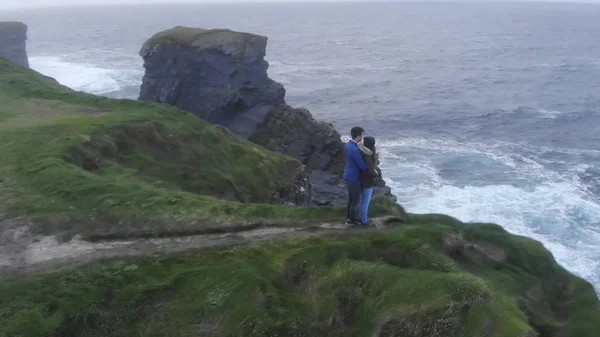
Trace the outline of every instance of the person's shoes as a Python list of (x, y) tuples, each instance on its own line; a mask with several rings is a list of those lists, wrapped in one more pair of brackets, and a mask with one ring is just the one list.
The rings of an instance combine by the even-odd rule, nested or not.
[(371, 220), (369, 220), (365, 223), (359, 220), (357, 224), (358, 225), (364, 227), (374, 227), (374, 225)]
[(345, 225), (349, 227), (352, 227), (356, 225), (355, 222), (349, 219), (348, 218), (345, 222)]

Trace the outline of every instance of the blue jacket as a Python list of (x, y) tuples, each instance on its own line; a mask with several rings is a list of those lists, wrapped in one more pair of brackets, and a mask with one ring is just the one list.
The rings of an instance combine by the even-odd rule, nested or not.
[(367, 168), (366, 164), (363, 158), (357, 143), (353, 141), (349, 141), (345, 147), (345, 158), (346, 162), (343, 175), (343, 178), (348, 181), (353, 182), (360, 183), (360, 170), (366, 170)]

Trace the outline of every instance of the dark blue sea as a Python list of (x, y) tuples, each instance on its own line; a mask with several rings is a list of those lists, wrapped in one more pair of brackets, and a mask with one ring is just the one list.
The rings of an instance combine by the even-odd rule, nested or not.
[(137, 98), (143, 70), (138, 52), (143, 42), (158, 31), (180, 25), (241, 30), (269, 36), (267, 56), (270, 76), (285, 85), (289, 104), (307, 107), (317, 117), (331, 122), (344, 133), (355, 125), (361, 125), (376, 138), (383, 155), (384, 175), (400, 201), (409, 211), (447, 213), (465, 221), (496, 222), (511, 232), (540, 240), (564, 267), (592, 282), (600, 291), (600, 5), (585, 4), (490, 2), (382, 3), (182, 5), (92, 7), (0, 12), (0, 19), (22, 20), (30, 26), (28, 45), (31, 67), (74, 89), (114, 97)]

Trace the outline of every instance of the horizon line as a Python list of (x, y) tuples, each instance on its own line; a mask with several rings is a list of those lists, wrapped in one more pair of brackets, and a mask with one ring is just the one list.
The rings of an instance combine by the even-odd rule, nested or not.
[(17, 6), (4, 8), (0, 13), (7, 11), (24, 10), (36, 10), (64, 8), (105, 7), (142, 6), (160, 6), (169, 5), (173, 6), (190, 5), (226, 5), (224, 6), (237, 5), (270, 4), (282, 5), (295, 4), (337, 4), (360, 3), (368, 3), (372, 4), (377, 3), (532, 3), (575, 4), (600, 5), (600, 1), (596, 0), (576, 0), (572, 1), (564, 0), (255, 0), (246, 1), (240, 0), (208, 0), (195, 2), (193, 1), (170, 1), (146, 3), (141, 0), (134, 0), (130, 2), (115, 2), (106, 4), (96, 3), (80, 4), (82, 3), (64, 4), (31, 5)]

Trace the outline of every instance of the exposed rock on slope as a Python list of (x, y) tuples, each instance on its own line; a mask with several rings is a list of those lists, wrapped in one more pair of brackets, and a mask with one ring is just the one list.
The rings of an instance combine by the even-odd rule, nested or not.
[[(315, 120), (307, 109), (295, 109), (285, 104), (285, 90), (282, 85), (270, 79), (267, 74), (268, 62), (265, 61), (267, 37), (227, 30), (208, 30), (178, 26), (155, 35), (145, 43), (140, 52), (146, 71), (141, 88), (140, 99), (174, 105), (212, 123), (223, 125), (239, 135), (267, 148), (286, 154), (301, 161), (310, 173), (313, 203), (320, 205), (331, 204), (342, 204), (346, 202), (346, 188), (341, 178), (344, 144), (340, 139), (340, 135), (331, 124)], [(374, 194), (391, 196), (390, 190), (381, 179)]]
[[(341, 134), (329, 123), (315, 120), (309, 111), (303, 108), (296, 109), (286, 105), (273, 109), (269, 114), (267, 119), (250, 138), (250, 140), (271, 150), (283, 153), (300, 160), (307, 168), (311, 172), (310, 177), (313, 188), (312, 193), (313, 204), (324, 205), (330, 204), (339, 205), (347, 203), (347, 189), (341, 177), (344, 164), (344, 143), (340, 140)], [(390, 190), (380, 178), (375, 189), (375, 194), (393, 197)]]
[(20, 22), (0, 22), (0, 57), (6, 58), (14, 62), (27, 67), (29, 66), (26, 49), (27, 31), (27, 25)]

